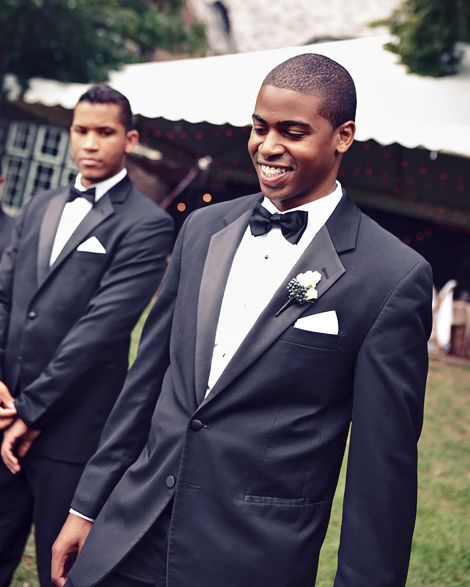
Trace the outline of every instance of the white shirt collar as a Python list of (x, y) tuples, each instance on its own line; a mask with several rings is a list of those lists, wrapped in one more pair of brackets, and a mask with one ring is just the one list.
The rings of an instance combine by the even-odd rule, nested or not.
[[(308, 220), (307, 227), (304, 234), (299, 242), (300, 245), (304, 239), (310, 241), (323, 226), (331, 215), (335, 209), (342, 197), (342, 187), (339, 181), (336, 181), (336, 188), (332, 193), (319, 199), (291, 209), (285, 212), (300, 210), (308, 211)], [(282, 214), (268, 198), (265, 197), (261, 203), (271, 214), (278, 213)]]
[(102, 181), (92, 184), (88, 187), (84, 187), (81, 182), (82, 173), (78, 173), (75, 180), (75, 188), (80, 191), (85, 191), (93, 187), (95, 188), (95, 202), (96, 202), (113, 187), (123, 179), (127, 174), (127, 170), (128, 169), (124, 168), (115, 175)]

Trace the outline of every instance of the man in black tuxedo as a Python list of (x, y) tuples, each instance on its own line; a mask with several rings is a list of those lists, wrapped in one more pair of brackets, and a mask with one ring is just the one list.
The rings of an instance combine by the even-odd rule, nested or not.
[(70, 133), (72, 154), (80, 172), (74, 185), (38, 193), (26, 205), (17, 224), (11, 245), (5, 252), (0, 268), (0, 425), (3, 430), (2, 463), (0, 469), (0, 586), (7, 586), (20, 559), (32, 522), (35, 528), (38, 570), (42, 587), (50, 585), (51, 547), (66, 518), (71, 500), (85, 464), (96, 449), (105, 422), (121, 390), (127, 372), (130, 335), (137, 320), (155, 292), (162, 277), (172, 236), (173, 224), (168, 215), (136, 189), (127, 175), (125, 159), (138, 140), (127, 98), (109, 87), (102, 85), (92, 88), (81, 97), (75, 109)]
[(336, 587), (401, 587), (405, 586), (416, 508), (417, 441), (421, 430), (427, 365), (427, 341), (431, 328), (432, 277), (427, 262), (360, 212), (336, 180), (341, 159), (353, 142), (356, 99), (354, 84), (345, 68), (325, 57), (308, 53), (282, 63), (265, 78), (257, 99), (248, 146), (263, 192), (193, 212), (181, 230), (156, 303), (146, 323), (138, 356), (104, 431), (100, 447), (86, 467), (71, 507), (95, 522), (70, 515), (53, 548), (52, 578), (58, 587), (65, 584), (71, 554), (81, 551), (66, 582), (73, 587), (147, 587), (312, 587), (315, 583), (318, 561), (351, 423), (347, 477)]
[[(4, 212), (4, 211), (0, 204), (0, 259), (6, 247), (10, 244), (15, 223), (14, 219)], [(4, 179), (2, 173), (2, 158), (0, 155), (0, 195), (2, 192), (2, 187)], [(1, 203), (1, 197), (0, 200)]]

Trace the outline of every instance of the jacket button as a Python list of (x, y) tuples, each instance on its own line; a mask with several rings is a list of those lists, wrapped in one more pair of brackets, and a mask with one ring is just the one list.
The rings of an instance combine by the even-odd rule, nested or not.
[(192, 420), (190, 424), (192, 430), (197, 431), (201, 430), (203, 427), (203, 425), (201, 421), (196, 419), (197, 420)]
[(34, 320), (37, 316), (36, 312), (32, 311), (31, 310), (28, 314), (28, 318), (32, 320)]
[(171, 489), (172, 488), (173, 488), (176, 482), (174, 477), (171, 475), (166, 478), (166, 486)]

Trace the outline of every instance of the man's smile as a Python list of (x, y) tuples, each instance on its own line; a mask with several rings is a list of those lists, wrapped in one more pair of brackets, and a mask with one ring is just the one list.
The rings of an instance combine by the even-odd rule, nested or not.
[(263, 173), (267, 178), (272, 178), (284, 173), (288, 172), (291, 168), (269, 166), (265, 164), (261, 164), (260, 166)]
[(264, 162), (257, 161), (257, 165), (259, 178), (260, 182), (267, 186), (274, 188), (280, 186), (285, 183), (290, 175), (289, 172), (293, 171), (292, 167), (285, 166), (271, 165)]

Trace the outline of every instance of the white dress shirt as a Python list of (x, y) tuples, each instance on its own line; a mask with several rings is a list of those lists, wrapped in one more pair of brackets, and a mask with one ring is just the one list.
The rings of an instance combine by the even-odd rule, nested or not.
[[(87, 199), (79, 197), (74, 200), (65, 204), (57, 230), (53, 245), (49, 262), (49, 267), (53, 264), (59, 255), (65, 245), (73, 233), (93, 206)], [(95, 203), (113, 187), (123, 179), (127, 174), (127, 169), (123, 168), (121, 171), (112, 177), (84, 188), (81, 182), (81, 173), (78, 174), (75, 180), (75, 188), (80, 191), (85, 191), (91, 188), (95, 188)]]
[[(317, 233), (324, 225), (338, 204), (342, 196), (342, 187), (338, 181), (335, 191), (329, 195), (291, 210), (303, 210), (308, 212), (308, 221), (306, 229), (299, 242), (295, 245), (286, 240), (279, 227), (273, 227), (268, 233), (256, 237), (251, 234), (250, 226), (246, 230), (235, 255), (227, 282), (220, 311), (214, 346), (206, 397), (237, 350), (245, 337), (276, 291)], [(271, 214), (281, 212), (265, 197), (262, 204)]]

